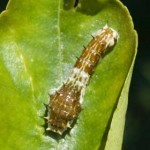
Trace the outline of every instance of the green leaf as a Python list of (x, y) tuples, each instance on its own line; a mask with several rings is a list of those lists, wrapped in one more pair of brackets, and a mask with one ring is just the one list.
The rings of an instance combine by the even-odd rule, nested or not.
[[(114, 113), (113, 111), (113, 115), (112, 119), (111, 124), (108, 135), (105, 147), (105, 150), (119, 150), (121, 149), (123, 136), (125, 121), (125, 117), (127, 108), (128, 100), (128, 95), (130, 83), (131, 78), (134, 64), (135, 58), (135, 57), (134, 57), (130, 68), (127, 76), (122, 89), (118, 100), (119, 100), (116, 107)], [(135, 55), (136, 56), (136, 52)]]
[[(5, 150), (17, 149), (21, 150), (30, 149), (34, 150), (57, 149), (83, 150), (90, 149), (104, 149), (119, 150), (121, 147), (127, 102), (128, 91), (134, 62), (136, 54), (137, 44), (137, 35), (133, 28), (132, 20), (126, 7), (116, 0), (81, 0), (78, 6), (74, 8), (74, 0), (39, 0), (38, 2), (26, 0), (22, 1), (12, 0), (5, 11), (0, 16), (0, 105), (0, 129), (0, 146)], [(45, 134), (44, 122), (41, 116), (45, 116), (45, 108), (43, 103), (48, 103), (48, 92), (59, 87), (68, 76), (76, 60), (76, 56), (80, 56), (83, 50), (82, 46), (87, 44), (91, 39), (91, 35), (103, 27), (106, 23), (118, 32), (120, 38), (118, 42), (111, 52), (107, 54), (97, 66), (88, 86), (84, 97), (83, 110), (80, 114), (73, 128), (66, 135), (62, 136), (57, 135), (50, 132)]]

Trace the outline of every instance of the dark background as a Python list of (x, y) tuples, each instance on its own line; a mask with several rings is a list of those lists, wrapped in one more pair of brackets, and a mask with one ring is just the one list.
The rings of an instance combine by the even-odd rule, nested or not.
[[(129, 103), (127, 113), (127, 117), (126, 121), (124, 137), (123, 146), (122, 150), (150, 150), (150, 0), (121, 0), (127, 7), (129, 10), (133, 19), (134, 24), (137, 31), (138, 32), (139, 40), (138, 52), (136, 60), (132, 79), (131, 84), (129, 96)], [(0, 12), (5, 9), (8, 0), (0, 0)]]
[(150, 0), (121, 0), (127, 7), (129, 10), (133, 19), (134, 24), (136, 29), (138, 33), (139, 41), (138, 52), (136, 60), (132, 79), (131, 84), (129, 96), (129, 103), (127, 113), (127, 117), (124, 136), (123, 146), (123, 150), (150, 150)]

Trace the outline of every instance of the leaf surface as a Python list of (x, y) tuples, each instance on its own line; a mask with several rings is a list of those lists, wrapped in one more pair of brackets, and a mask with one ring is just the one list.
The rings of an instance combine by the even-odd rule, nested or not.
[[(111, 135), (109, 128), (112, 127), (113, 121), (116, 118), (114, 113), (119, 106), (120, 102), (124, 101), (124, 105), (120, 121), (124, 121), (127, 103), (127, 98), (129, 85), (132, 72), (130, 68), (133, 63), (135, 58), (137, 41), (136, 40), (136, 33), (133, 28), (132, 20), (126, 8), (119, 1), (113, 0), (90, 0), (88, 1), (82, 0), (76, 8), (73, 7), (75, 1), (65, 0), (60, 0), (56, 1), (48, 0), (31, 1), (27, 0), (21, 1), (11, 0), (8, 5), (7, 9), (0, 16), (0, 94), (0, 117), (1, 121), (0, 128), (0, 133), (1, 137), (0, 141), (0, 145), (4, 150), (9, 149), (18, 149), (22, 150), (29, 149), (35, 150), (56, 149), (84, 150), (89, 149), (105, 149), (109, 143), (107, 139), (107, 135)], [(106, 23), (111, 27), (117, 31), (120, 37), (116, 45), (111, 52), (107, 54), (97, 66), (88, 86), (84, 97), (83, 108), (75, 125), (65, 136), (61, 136), (50, 133), (44, 134), (45, 128), (43, 127), (44, 121), (42, 117), (45, 113), (45, 108), (43, 103), (48, 103), (48, 93), (52, 90), (59, 87), (68, 76), (76, 60), (76, 56), (79, 57), (83, 49), (83, 45), (87, 45), (91, 39), (93, 34), (103, 27)], [(115, 122), (115, 126), (119, 126), (120, 122)], [(122, 131), (117, 132), (123, 133), (123, 124)], [(112, 137), (108, 136), (108, 139)], [(122, 97), (122, 92), (124, 96)]]

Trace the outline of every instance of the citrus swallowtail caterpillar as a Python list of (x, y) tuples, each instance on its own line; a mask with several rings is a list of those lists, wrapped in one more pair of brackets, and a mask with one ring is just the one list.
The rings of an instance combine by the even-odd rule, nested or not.
[(113, 29), (105, 25), (102, 29), (98, 31), (96, 35), (89, 43), (84, 49), (81, 55), (78, 59), (74, 66), (74, 67), (70, 75), (64, 84), (54, 93), (50, 95), (50, 100), (48, 106), (48, 116), (44, 118), (46, 118), (48, 123), (48, 127), (47, 130), (50, 130), (57, 133), (61, 135), (62, 134), (68, 129), (66, 128), (71, 128), (71, 126), (73, 122), (78, 116), (81, 111), (81, 104), (83, 100), (83, 96), (88, 82), (93, 71), (100, 59), (103, 55), (109, 48), (110, 47), (114, 46), (118, 39), (118, 33)]

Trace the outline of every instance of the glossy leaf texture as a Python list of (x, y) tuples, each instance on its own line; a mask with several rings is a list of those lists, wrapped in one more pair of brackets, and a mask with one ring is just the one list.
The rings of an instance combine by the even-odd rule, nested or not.
[[(22, 1), (16, 0), (10, 0), (6, 10), (0, 14), (0, 121), (1, 119), (0, 128), (0, 147), (3, 147), (3, 150), (16, 149), (23, 150), (27, 149), (38, 150), (56, 149), (58, 150), (67, 149), (71, 150), (102, 149), (110, 149), (112, 144), (119, 145), (116, 149), (121, 149), (121, 144), (122, 140), (125, 116), (128, 98), (127, 98), (133, 66), (136, 54), (137, 42), (137, 36), (133, 26), (132, 20), (126, 7), (116, 0), (81, 0), (75, 8), (74, 5), (74, 0), (46, 0), (32, 1), (26, 0)], [(86, 46), (94, 34), (106, 24), (118, 32), (119, 38), (118, 42), (112, 50), (106, 54), (102, 61), (98, 64), (87, 88), (82, 106), (83, 110), (80, 114), (73, 128), (62, 136), (49, 132), (45, 132), (46, 125), (44, 119), (46, 109), (43, 103), (48, 103), (48, 93), (62, 85), (65, 80), (69, 75), (76, 61), (76, 57), (79, 57), (83, 49), (83, 45)], [(112, 143), (115, 139), (116, 144)]]

